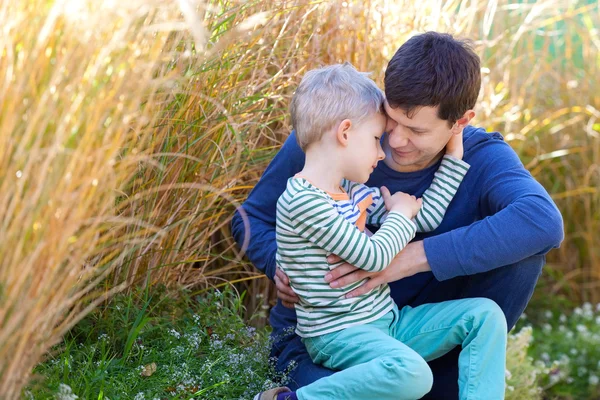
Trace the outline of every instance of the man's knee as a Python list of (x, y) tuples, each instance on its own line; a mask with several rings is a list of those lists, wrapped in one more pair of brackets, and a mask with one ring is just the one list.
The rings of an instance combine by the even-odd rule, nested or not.
[(533, 256), (511, 265), (499, 268), (480, 274), (470, 276), (469, 281), (468, 288), (462, 293), (462, 297), (483, 297), (494, 300), (501, 308), (506, 318), (508, 329), (512, 328), (524, 310), (532, 295), (542, 270), (545, 260), (544, 255)]

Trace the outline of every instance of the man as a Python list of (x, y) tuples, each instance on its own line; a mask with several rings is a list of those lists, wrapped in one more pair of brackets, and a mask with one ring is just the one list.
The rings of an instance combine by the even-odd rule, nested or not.
[[(379, 285), (389, 283), (392, 296), (399, 307), (473, 297), (491, 298), (503, 309), (510, 330), (527, 305), (545, 261), (545, 254), (563, 240), (563, 228), (561, 215), (545, 190), (531, 176), (501, 135), (468, 125), (475, 114), (473, 110), (480, 88), (480, 60), (467, 44), (444, 34), (429, 32), (414, 37), (401, 46), (391, 60), (385, 74), (386, 107), (388, 122), (382, 144), (386, 157), (380, 162), (366, 184), (370, 186), (386, 186), (392, 193), (400, 191), (420, 197), (431, 183), (451, 136), (461, 130), (464, 138), (464, 159), (471, 167), (448, 209), (445, 218), (435, 231), (418, 235), (383, 272), (367, 273), (347, 264), (338, 267), (325, 277), (332, 287), (348, 285), (366, 277), (371, 278), (351, 294), (360, 295)], [(275, 267), (275, 205), (289, 178), (302, 169), (305, 158), (292, 133), (243, 205), (250, 221), (250, 232), (245, 232), (242, 217), (237, 212), (232, 221), (232, 233), (239, 244), (249, 235), (248, 258), (277, 285), (279, 301), (269, 315), (274, 337), (273, 355), (278, 357), (277, 368), (283, 370), (293, 361), (296, 365), (290, 376), (293, 390), (334, 372), (312, 362), (298, 336), (293, 333), (296, 317), (292, 305), (298, 299), (289, 288), (287, 277)], [(455, 350), (430, 363), (434, 378), (433, 390), (424, 398), (439, 399), (458, 399), (458, 356), (460, 349)]]

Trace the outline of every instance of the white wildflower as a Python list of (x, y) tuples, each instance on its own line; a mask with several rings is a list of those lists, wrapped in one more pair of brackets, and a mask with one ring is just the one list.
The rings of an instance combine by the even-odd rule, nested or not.
[(566, 336), (568, 339), (572, 339), (574, 336), (573, 332), (569, 330), (569, 331), (566, 332)]
[(575, 348), (571, 348), (570, 352), (569, 353), (574, 356), (576, 356), (578, 354), (578, 350)]
[(600, 378), (598, 376), (594, 375), (590, 375), (588, 381), (590, 385), (595, 386), (599, 384), (600, 382)]
[(80, 397), (73, 393), (72, 388), (68, 385), (61, 383), (59, 386), (59, 391), (57, 395), (57, 400), (74, 400), (79, 398)]
[(559, 320), (561, 323), (565, 323), (567, 320), (567, 318), (565, 314), (561, 314), (559, 317)]

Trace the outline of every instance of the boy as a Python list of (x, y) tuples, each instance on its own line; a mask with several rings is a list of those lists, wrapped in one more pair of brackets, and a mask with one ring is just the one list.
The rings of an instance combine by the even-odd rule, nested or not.
[[(399, 310), (390, 298), (388, 285), (381, 285), (365, 295), (349, 298), (345, 295), (363, 283), (333, 289), (324, 281), (324, 275), (337, 265), (327, 264), (326, 256), (336, 254), (357, 267), (370, 271), (381, 271), (412, 240), (417, 230), (430, 231), (437, 227), (469, 166), (462, 161), (462, 138), (458, 135), (452, 139), (432, 184), (420, 200), (400, 192), (392, 196), (386, 188), (379, 190), (362, 185), (384, 155), (380, 145), (380, 135), (385, 130), (386, 118), (382, 111), (383, 95), (372, 81), (348, 64), (323, 68), (307, 73), (292, 100), (291, 113), (299, 144), (306, 154), (305, 168), (290, 181), (277, 206), (277, 264), (290, 278), (292, 286), (301, 299), (296, 308), (298, 317), (297, 334), (301, 337), (313, 361), (340, 372), (292, 392), (280, 387), (255, 396), (259, 400), (303, 399), (418, 399), (431, 389), (433, 378), (426, 361), (440, 357), (458, 345), (462, 345), (459, 381), (461, 399), (503, 398), (506, 337), (506, 323), (503, 313), (493, 301), (481, 298), (460, 300)], [(410, 347), (402, 338), (410, 336), (410, 322), (423, 318), (440, 320), (435, 329), (422, 335)], [(366, 223), (382, 227), (370, 238), (362, 232)]]

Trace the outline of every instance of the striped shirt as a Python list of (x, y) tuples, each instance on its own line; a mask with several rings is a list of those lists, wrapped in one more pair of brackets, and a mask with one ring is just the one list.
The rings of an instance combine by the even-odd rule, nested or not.
[[(331, 288), (324, 278), (325, 274), (345, 261), (367, 271), (380, 271), (387, 267), (395, 256), (414, 238), (416, 231), (426, 232), (436, 229), (442, 220), (447, 208), (469, 168), (468, 164), (451, 156), (445, 155), (431, 185), (423, 195), (423, 206), (413, 221), (398, 212), (387, 212), (380, 190), (346, 180), (341, 181), (342, 194), (330, 194), (316, 187), (302, 176), (290, 177), (285, 191), (281, 196), (277, 204), (276, 235), (277, 245), (276, 264), (290, 277), (290, 285), (301, 300), (296, 304), (297, 320), (296, 333), (302, 337), (312, 337), (327, 334), (356, 325), (371, 322), (383, 316), (392, 309), (393, 303), (387, 283), (378, 287), (363, 295), (347, 299), (345, 295), (362, 284), (364, 280), (339, 288)], [(370, 237), (363, 233), (366, 224), (380, 226), (379, 230)], [(331, 254), (336, 254), (344, 260), (337, 264), (329, 264), (325, 258)]]

